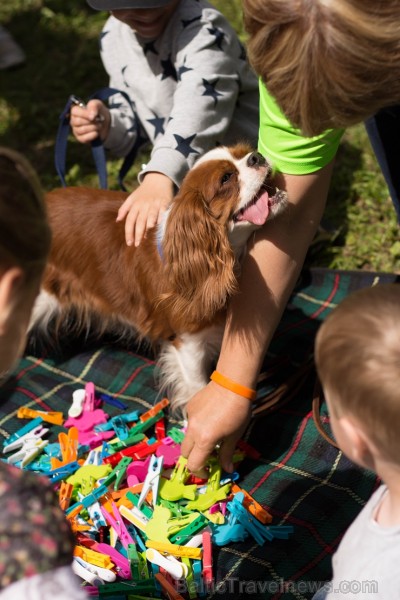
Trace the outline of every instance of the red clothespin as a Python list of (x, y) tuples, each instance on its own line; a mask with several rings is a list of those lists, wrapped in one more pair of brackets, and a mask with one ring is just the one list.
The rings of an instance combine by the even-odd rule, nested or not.
[(237, 447), (241, 450), (243, 450), (247, 456), (255, 460), (257, 460), (261, 455), (261, 453), (252, 446), (243, 440), (241, 438), (237, 443)]
[(145, 422), (146, 421), (150, 418), (155, 416), (157, 414), (162, 411), (162, 409), (169, 405), (169, 401), (166, 397), (150, 409), (139, 417), (141, 422)]
[(206, 587), (212, 585), (213, 581), (212, 560), (212, 550), (211, 535), (210, 531), (205, 530), (202, 532), (203, 554), (203, 567), (202, 571), (204, 583)]
[(157, 449), (162, 443), (161, 441), (157, 441), (152, 444), (147, 444), (137, 451), (133, 455), (136, 460), (140, 460), (146, 457), (155, 453)]
[(161, 441), (166, 437), (166, 433), (165, 420), (166, 419), (162, 418), (155, 424), (155, 431), (156, 439), (160, 441)]

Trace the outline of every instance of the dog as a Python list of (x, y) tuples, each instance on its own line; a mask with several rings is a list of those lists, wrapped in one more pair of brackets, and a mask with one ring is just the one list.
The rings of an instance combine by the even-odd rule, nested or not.
[(227, 304), (231, 296), (237, 291), (240, 266), (250, 234), (284, 209), (287, 194), (272, 186), (272, 168), (268, 160), (244, 144), (231, 147), (220, 146), (203, 155), (185, 177), (179, 191), (157, 227), (149, 231), (138, 247), (125, 245), (124, 223), (116, 222), (117, 211), (128, 193), (77, 187), (55, 189), (46, 195), (48, 215), (53, 235), (51, 253), (42, 283), (42, 288), (34, 308), (31, 328), (46, 329), (51, 318), (60, 325), (73, 310), (74, 327), (77, 332), (96, 326), (100, 334), (117, 327), (132, 331), (140, 339), (149, 341), (158, 351), (159, 390), (169, 398), (172, 412), (185, 415), (185, 405), (192, 395), (207, 384), (213, 362), (218, 356), (221, 344)]

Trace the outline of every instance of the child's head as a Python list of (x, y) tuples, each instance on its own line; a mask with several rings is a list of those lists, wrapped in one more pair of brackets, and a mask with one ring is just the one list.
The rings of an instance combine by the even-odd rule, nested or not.
[(132, 29), (141, 37), (145, 39), (155, 39), (161, 35), (174, 11), (181, 0), (87, 0), (89, 5), (96, 10), (105, 10), (110, 11), (115, 18), (128, 25)]
[(40, 185), (36, 174), (25, 158), (18, 153), (9, 149), (0, 147), (0, 376), (8, 371), (22, 352), (33, 303), (38, 293), (50, 246), (50, 230), (47, 222), (44, 202)]
[[(339, 446), (347, 454), (349, 440), (341, 439), (340, 426), (335, 432), (335, 424), (344, 419), (354, 423), (372, 443), (384, 460), (400, 464), (400, 439), (399, 434), (400, 410), (400, 284), (382, 284), (355, 292), (342, 301), (332, 312), (321, 326), (317, 334), (315, 348), (315, 360), (317, 369), (332, 419), (332, 428)], [(355, 462), (365, 463), (357, 458)]]
[(397, 0), (386, 0), (378, 2), (374, 0), (243, 0), (245, 27), (250, 36), (248, 44), (249, 59), (253, 67), (290, 121), (307, 135), (315, 135), (330, 127), (344, 127), (361, 122), (382, 108), (395, 104), (400, 96), (400, 38), (399, 34), (400, 4)]

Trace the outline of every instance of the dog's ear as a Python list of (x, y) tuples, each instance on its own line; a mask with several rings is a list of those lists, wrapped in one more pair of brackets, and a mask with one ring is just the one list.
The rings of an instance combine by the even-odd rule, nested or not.
[(177, 310), (185, 317), (199, 322), (212, 319), (217, 311), (226, 307), (228, 297), (237, 291), (237, 282), (234, 272), (234, 255), (229, 242), (225, 222), (211, 214), (200, 190), (181, 191), (175, 198), (168, 217), (163, 240), (163, 250), (166, 273), (173, 291), (168, 298)]

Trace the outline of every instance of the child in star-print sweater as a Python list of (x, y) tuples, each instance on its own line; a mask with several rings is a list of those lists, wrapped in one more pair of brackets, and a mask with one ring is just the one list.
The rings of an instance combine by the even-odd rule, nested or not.
[(109, 86), (125, 91), (133, 103), (135, 117), (123, 95), (113, 95), (108, 108), (99, 100), (90, 100), (86, 107), (74, 106), (71, 111), (71, 124), (73, 133), (80, 142), (87, 143), (100, 136), (106, 148), (117, 156), (125, 157), (134, 146), (150, 142), (152, 146), (150, 159), (139, 174), (139, 187), (131, 194), (120, 208), (118, 220), (125, 219), (126, 243), (138, 245), (148, 229), (154, 226), (171, 201), (184, 176), (200, 155), (217, 145), (246, 141), (256, 146), (258, 135), (258, 82), (246, 59), (245, 51), (238, 37), (223, 15), (204, 0), (86, 0), (93, 9), (111, 11), (100, 37), (101, 58), (110, 79)]

